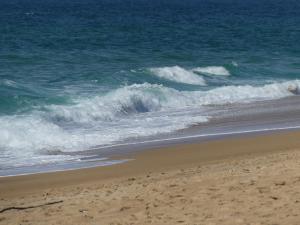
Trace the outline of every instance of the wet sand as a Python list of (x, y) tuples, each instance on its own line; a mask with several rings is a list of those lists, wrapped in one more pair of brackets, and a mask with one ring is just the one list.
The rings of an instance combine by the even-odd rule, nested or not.
[(255, 136), (239, 137), (192, 144), (183, 144), (155, 150), (143, 151), (127, 157), (132, 159), (126, 163), (110, 166), (52, 173), (0, 178), (0, 224), (300, 224), (300, 132), (285, 132)]

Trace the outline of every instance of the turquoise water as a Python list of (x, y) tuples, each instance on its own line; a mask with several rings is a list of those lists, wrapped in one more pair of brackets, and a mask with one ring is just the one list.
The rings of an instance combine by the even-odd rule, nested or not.
[(74, 152), (133, 138), (171, 132), (210, 120), (210, 116), (202, 113), (201, 109), (208, 105), (217, 105), (283, 98), (294, 94), (288, 91), (288, 87), (299, 87), (300, 65), (300, 2), (291, 0), (284, 1), (274, 0), (189, 0), (185, 1), (173, 0), (59, 0), (12, 0), (0, 2), (0, 168), (55, 162), (63, 160), (73, 160), (77, 157), (58, 153)]

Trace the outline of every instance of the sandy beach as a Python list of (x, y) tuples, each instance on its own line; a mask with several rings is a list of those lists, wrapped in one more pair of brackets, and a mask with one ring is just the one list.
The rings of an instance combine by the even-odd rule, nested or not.
[(147, 150), (127, 157), (132, 159), (126, 163), (105, 167), (101, 167), (60, 172), (0, 178), (0, 224), (161, 224), (299, 224), (300, 218), (300, 132), (284, 132), (254, 136), (238, 137), (192, 144), (185, 144), (154, 150)]
[(6, 0), (0, 1), (0, 225), (201, 225), (300, 225), (300, 16), (300, 0), (239, 0)]

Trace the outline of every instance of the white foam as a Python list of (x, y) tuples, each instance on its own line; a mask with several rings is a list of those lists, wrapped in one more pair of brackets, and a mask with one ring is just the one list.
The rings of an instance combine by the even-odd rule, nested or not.
[(130, 138), (134, 138), (170, 132), (188, 127), (194, 124), (208, 121), (209, 115), (201, 114), (201, 106), (210, 105), (219, 105), (231, 103), (251, 102), (259, 100), (277, 99), (293, 95), (288, 89), (291, 85), (300, 88), (300, 81), (296, 80), (282, 83), (276, 83), (259, 86), (227, 86), (216, 88), (206, 91), (180, 91), (162, 86), (145, 83), (122, 87), (103, 96), (76, 99), (74, 105), (54, 105), (47, 107), (45, 112), (37, 110), (26, 115), (0, 116), (0, 145), (1, 155), (0, 162), (1, 166), (23, 163), (27, 164), (51, 161), (67, 160), (77, 156), (59, 155), (45, 155), (45, 152), (69, 152), (87, 149), (99, 145), (110, 144)]
[(180, 83), (192, 84), (197, 85), (206, 85), (205, 80), (200, 76), (196, 74), (192, 71), (190, 71), (178, 66), (171, 66), (173, 67), (169, 67), (151, 68), (150, 70), (153, 74), (159, 77), (167, 80), (174, 81)]
[(231, 75), (229, 71), (224, 67), (220, 66), (209, 66), (207, 67), (199, 67), (192, 69), (193, 72), (197, 72), (200, 73), (212, 75), (225, 76), (229, 76)]
[[(0, 160), (2, 168), (11, 165), (31, 165), (68, 160), (77, 158), (77, 156), (70, 156), (58, 153), (61, 152), (70, 152), (82, 150), (86, 150), (94, 146), (106, 144), (125, 139), (159, 134), (173, 131), (178, 129), (182, 129), (194, 124), (207, 121), (207, 118), (202, 116), (193, 116), (187, 117), (184, 115), (175, 114), (171, 115), (158, 115), (146, 118), (140, 115), (132, 118), (119, 120), (118, 123), (98, 124), (91, 125), (88, 129), (80, 128), (73, 130), (66, 130), (44, 120), (37, 118), (15, 118), (12, 120), (1, 120), (0, 137), (0, 148), (2, 152)], [(52, 150), (56, 155), (51, 154)], [(44, 153), (50, 153), (48, 155)]]
[(166, 88), (161, 85), (153, 85), (146, 83), (144, 84), (136, 84), (129, 86), (125, 86), (111, 92), (104, 96), (99, 96), (88, 98), (75, 99), (75, 105), (52, 105), (46, 108), (50, 111), (46, 116), (50, 116), (56, 120), (61, 121), (61, 120), (69, 122), (88, 123), (99, 121), (112, 121), (121, 115), (127, 115), (145, 112), (158, 111), (162, 106), (163, 99), (168, 93), (176, 90)]
[(249, 85), (239, 86), (226, 86), (218, 88), (213, 89), (206, 92), (199, 96), (199, 101), (204, 105), (218, 104), (217, 105), (232, 103), (244, 103), (251, 102), (259, 100), (266, 100), (277, 99), (294, 95), (287, 89), (292, 83), (298, 87), (300, 86), (300, 81), (293, 81), (295, 82), (274, 83), (261, 86), (253, 86)]

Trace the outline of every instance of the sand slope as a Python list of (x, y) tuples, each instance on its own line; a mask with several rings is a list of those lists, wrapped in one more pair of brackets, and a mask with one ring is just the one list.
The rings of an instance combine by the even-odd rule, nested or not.
[(9, 195), (2, 192), (0, 202), (0, 209), (12, 206), (35, 206), (55, 201), (64, 201), (60, 203), (23, 210), (10, 210), (0, 213), (0, 224), (149, 224), (282, 224), (300, 224), (300, 150), (287, 148), (264, 154), (246, 154), (235, 157), (214, 160), (207, 163), (192, 164), (183, 166), (166, 168), (161, 167), (157, 170), (128, 175), (110, 179), (97, 180), (47, 189), (35, 190), (31, 192)]

